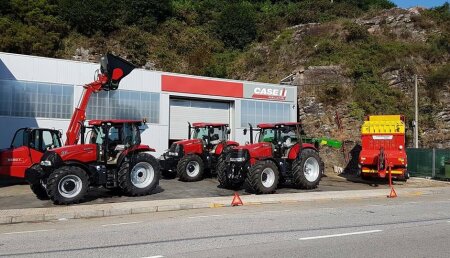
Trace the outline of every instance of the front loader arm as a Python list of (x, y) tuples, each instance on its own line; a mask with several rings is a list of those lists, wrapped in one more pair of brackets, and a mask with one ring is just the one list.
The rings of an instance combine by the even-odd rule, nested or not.
[(97, 93), (103, 90), (108, 91), (117, 89), (119, 85), (120, 80), (129, 74), (136, 66), (121, 58), (108, 53), (106, 57), (102, 57), (100, 73), (96, 81), (85, 85), (82, 96), (79, 103), (72, 116), (71, 121), (66, 134), (67, 137), (65, 145), (72, 145), (77, 144), (80, 136), (80, 132), (86, 117), (86, 110), (92, 93)]

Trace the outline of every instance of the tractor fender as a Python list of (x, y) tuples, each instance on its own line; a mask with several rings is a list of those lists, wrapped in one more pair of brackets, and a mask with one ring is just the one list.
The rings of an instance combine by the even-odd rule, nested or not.
[(132, 155), (136, 153), (145, 152), (155, 152), (155, 149), (148, 147), (150, 146), (144, 145), (139, 145), (141, 146), (137, 146), (134, 148), (128, 149), (123, 151), (120, 155), (117, 161), (117, 165), (123, 164), (122, 163), (122, 162), (127, 156)]
[(311, 149), (317, 152), (318, 152), (318, 150), (313, 144), (305, 143), (301, 146), (300, 143), (297, 143), (291, 148), (288, 155), (288, 159), (290, 160), (294, 160), (299, 156), (302, 149)]
[(64, 163), (59, 167), (64, 166), (73, 166), (78, 167), (85, 171), (87, 174), (91, 176), (93, 173), (93, 172), (89, 167), (89, 166), (81, 162), (74, 160), (67, 160), (69, 161), (64, 161)]

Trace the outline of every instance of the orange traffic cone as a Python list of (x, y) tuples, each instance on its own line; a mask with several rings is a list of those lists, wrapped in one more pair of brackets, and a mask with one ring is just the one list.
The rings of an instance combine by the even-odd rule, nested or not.
[(397, 196), (397, 194), (394, 188), (394, 187), (391, 186), (391, 190), (389, 195), (386, 197), (391, 198), (396, 198)]
[(243, 205), (243, 203), (238, 193), (236, 192), (235, 191), (233, 199), (231, 203), (231, 206), (236, 206)]

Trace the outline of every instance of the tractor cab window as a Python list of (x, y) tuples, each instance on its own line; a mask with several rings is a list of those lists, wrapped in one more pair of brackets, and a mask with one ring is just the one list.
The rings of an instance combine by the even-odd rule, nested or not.
[(29, 136), (29, 132), (25, 129), (20, 129), (17, 131), (16, 132), (11, 144), (11, 148), (17, 148), (23, 146), (27, 146), (27, 144)]
[(90, 142), (92, 144), (96, 144), (100, 145), (103, 144), (105, 137), (105, 133), (104, 135), (102, 127), (98, 126), (95, 126), (92, 130), (92, 131), (89, 143)]
[(199, 128), (198, 127), (194, 129), (193, 138), (194, 139), (206, 139), (208, 135), (208, 129), (206, 127), (200, 128)]
[(51, 149), (61, 147), (61, 143), (60, 141), (57, 133), (53, 131), (49, 131), (45, 130), (46, 131), (42, 131), (42, 143), (39, 150), (44, 151)]
[(138, 126), (133, 124), (124, 124), (124, 126), (122, 128), (122, 138), (124, 139), (123, 144), (127, 146), (132, 146), (141, 144), (140, 143), (140, 132)]
[(293, 145), (297, 142), (298, 142), (296, 128), (294, 127), (281, 127), (279, 131), (279, 141), (281, 141), (282, 145), (286, 147), (289, 147)]
[(219, 142), (226, 139), (225, 138), (226, 130), (223, 130), (223, 127), (215, 127), (213, 131), (210, 136), (211, 136), (211, 142), (214, 143), (215, 141)]
[(275, 139), (275, 130), (273, 129), (263, 129), (260, 134), (259, 137), (259, 142), (267, 142), (272, 143)]

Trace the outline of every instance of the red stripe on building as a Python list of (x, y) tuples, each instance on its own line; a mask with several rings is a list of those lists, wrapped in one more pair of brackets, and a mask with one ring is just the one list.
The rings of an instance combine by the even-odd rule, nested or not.
[(205, 95), (219, 96), (230, 97), (243, 98), (243, 83), (220, 81), (212, 80), (195, 78), (176, 76), (166, 75), (162, 75), (161, 81), (161, 85), (162, 91), (196, 94)]

